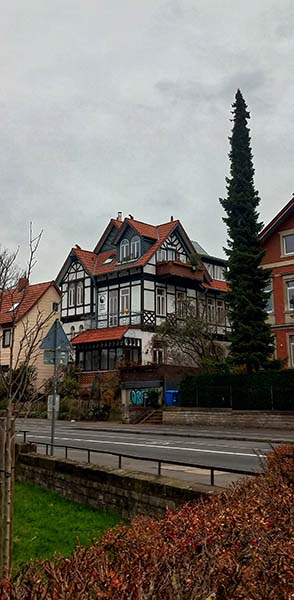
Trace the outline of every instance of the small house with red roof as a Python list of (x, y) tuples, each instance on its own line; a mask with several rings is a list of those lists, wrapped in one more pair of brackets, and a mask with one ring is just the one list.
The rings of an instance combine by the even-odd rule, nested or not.
[(268, 304), (268, 317), (271, 325), (275, 340), (276, 357), (285, 360), (288, 367), (294, 368), (294, 196), (261, 232), (260, 237), (265, 253), (262, 263), (264, 267), (271, 269), (271, 278), (268, 290), (270, 293)]
[(224, 297), (227, 287), (224, 280), (225, 260), (209, 256), (203, 248), (191, 240), (179, 220), (174, 220), (158, 225), (153, 225), (136, 220), (132, 216), (123, 219), (120, 212), (116, 219), (111, 219), (93, 251), (84, 250), (77, 246), (71, 250), (57, 278), (57, 282), (62, 291), (61, 319), (65, 330), (76, 350), (76, 361), (82, 371), (94, 372), (114, 369), (119, 362), (143, 365), (165, 362), (164, 348), (152, 346), (151, 341), (158, 326), (167, 318), (183, 318), (185, 300), (189, 299), (205, 309), (206, 317), (215, 331), (216, 339), (226, 341), (229, 325), (226, 314)]
[(19, 367), (26, 358), (28, 351), (30, 355), (29, 365), (36, 367), (36, 385), (39, 389), (45, 381), (53, 375), (54, 365), (44, 364), (44, 353), (39, 346), (55, 320), (59, 316), (60, 306), (60, 292), (54, 281), (34, 284), (30, 285), (27, 278), (22, 277), (15, 288), (0, 291), (0, 367), (5, 373), (9, 368), (11, 354), (13, 368)]

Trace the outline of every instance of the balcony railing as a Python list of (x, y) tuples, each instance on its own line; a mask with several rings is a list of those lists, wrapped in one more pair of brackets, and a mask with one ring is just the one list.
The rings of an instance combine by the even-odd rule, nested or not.
[(157, 276), (163, 279), (167, 279), (172, 277), (187, 278), (199, 281), (203, 281), (203, 271), (192, 265), (188, 263), (184, 263), (180, 261), (163, 261), (156, 264), (158, 265), (156, 267)]

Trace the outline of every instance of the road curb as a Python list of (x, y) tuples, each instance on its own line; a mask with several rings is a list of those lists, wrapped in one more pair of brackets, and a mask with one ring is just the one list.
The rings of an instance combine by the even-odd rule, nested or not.
[(204, 433), (193, 433), (175, 432), (147, 430), (146, 431), (138, 430), (128, 430), (120, 428), (92, 427), (79, 427), (77, 426), (72, 429), (83, 431), (96, 431), (118, 433), (144, 435), (167, 436), (178, 437), (193, 438), (214, 439), (219, 440), (221, 439), (226, 440), (230, 440), (268, 443), (269, 444), (273, 443), (282, 444), (294, 444), (294, 440), (282, 438), (254, 437), (249, 437), (245, 435), (235, 436), (231, 435), (219, 434), (215, 435)]

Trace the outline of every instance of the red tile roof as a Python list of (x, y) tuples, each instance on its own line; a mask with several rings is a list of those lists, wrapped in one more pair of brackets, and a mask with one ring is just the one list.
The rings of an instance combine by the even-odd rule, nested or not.
[(120, 327), (107, 328), (101, 329), (87, 330), (79, 334), (71, 340), (71, 344), (74, 345), (95, 342), (108, 341), (117, 340), (121, 340), (130, 327), (128, 326), (118, 326)]
[[(151, 228), (156, 231), (155, 241), (151, 248), (141, 257), (136, 261), (132, 261), (121, 263), (116, 258), (111, 262), (104, 264), (106, 259), (116, 255), (116, 250), (110, 250), (97, 254), (93, 252), (73, 247), (72, 252), (78, 259), (90, 275), (98, 275), (106, 273), (110, 273), (114, 271), (128, 269), (135, 267), (145, 266), (156, 251), (161, 245), (166, 238), (173, 230), (180, 221), (172, 221), (167, 223), (156, 226), (148, 225), (141, 222), (142, 228), (146, 225), (146, 229)], [(140, 223), (140, 222), (129, 219), (130, 223)]]
[(206, 289), (217, 290), (225, 292), (229, 292), (229, 288), (227, 282), (213, 279), (209, 284), (205, 283), (203, 285)]
[(133, 219), (126, 218), (124, 222), (134, 228), (138, 233), (144, 237), (150, 238), (153, 239), (157, 239), (158, 235), (157, 234), (157, 226), (155, 226)]
[[(3, 324), (10, 323), (14, 321), (18, 321), (26, 315), (37, 303), (49, 288), (53, 285), (57, 289), (54, 281), (47, 282), (30, 285), (22, 292), (19, 292), (16, 288), (12, 290), (6, 290), (0, 293), (0, 323)], [(9, 311), (14, 305), (15, 307), (15, 311)], [(17, 307), (15, 305), (19, 303)]]

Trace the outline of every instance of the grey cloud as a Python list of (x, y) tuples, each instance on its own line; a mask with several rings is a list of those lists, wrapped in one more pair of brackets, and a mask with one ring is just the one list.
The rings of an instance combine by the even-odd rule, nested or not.
[(196, 0), (126, 0), (122, 3), (112, 0), (86, 3), (81, 0), (25, 0), (11, 0), (1, 15), (0, 93), (0, 170), (2, 214), (0, 240), (1, 244), (13, 248), (20, 242), (26, 260), (29, 219), (34, 221), (36, 231), (45, 227), (34, 278), (40, 280), (55, 277), (71, 246), (77, 243), (86, 248), (93, 248), (108, 219), (120, 210), (150, 222), (167, 221), (171, 214), (181, 219), (188, 232), (213, 254), (219, 254), (227, 236), (218, 199), (225, 194), (225, 177), (228, 172), (228, 136), (231, 128), (230, 109), (237, 86), (242, 89), (252, 115), (251, 128), (257, 183), (262, 199), (261, 214), (267, 222), (293, 192), (292, 170), (294, 143), (288, 129), (294, 118), (293, 91), (293, 39), (290, 33), (294, 24), (294, 14), (288, 1), (261, 0), (249, 6), (238, 0)]

